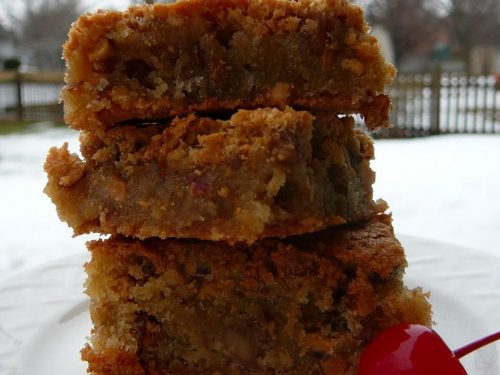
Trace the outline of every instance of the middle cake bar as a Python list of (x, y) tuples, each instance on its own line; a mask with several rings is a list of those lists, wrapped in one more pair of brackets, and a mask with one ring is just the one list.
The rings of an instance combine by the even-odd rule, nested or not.
[(372, 139), (354, 126), (354, 119), (327, 113), (312, 114), (302, 111), (265, 108), (255, 110), (240, 110), (226, 120), (199, 117), (192, 115), (165, 123), (121, 126), (101, 132), (83, 132), (81, 138), (81, 151), (85, 161), (67, 151), (67, 145), (50, 151), (45, 167), (49, 177), (46, 192), (56, 204), (60, 217), (74, 229), (75, 234), (94, 232), (125, 235), (140, 238), (155, 237), (197, 238), (207, 240), (244, 241), (250, 243), (262, 237), (282, 237), (321, 230), (328, 226), (360, 220), (371, 216), (380, 209), (372, 198), (373, 173), (368, 164), (373, 157)]

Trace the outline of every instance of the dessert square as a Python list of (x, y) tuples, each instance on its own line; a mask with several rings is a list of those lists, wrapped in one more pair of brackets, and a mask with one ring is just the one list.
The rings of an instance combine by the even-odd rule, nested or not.
[(384, 208), (373, 201), (372, 185), (375, 175), (368, 165), (373, 156), (372, 139), (354, 127), (354, 119), (327, 113), (311, 113), (289, 109), (262, 108), (255, 110), (241, 110), (224, 120), (193, 115), (155, 124), (120, 126), (101, 132), (82, 132), (81, 149), (84, 160), (68, 151), (67, 146), (51, 149), (45, 165), (49, 180), (45, 191), (56, 205), (60, 218), (71, 226), (76, 234), (94, 232), (131, 236), (143, 239), (149, 237), (174, 238), (195, 238), (207, 240), (224, 240), (230, 243), (241, 241), (249, 243), (263, 237), (281, 237), (320, 230), (332, 225), (365, 219)]
[(89, 344), (82, 350), (83, 357), (89, 364), (89, 372), (95, 375), (192, 374), (355, 374), (360, 354), (373, 337), (384, 329), (402, 322), (430, 325), (430, 308), (425, 295), (419, 289), (409, 290), (403, 285), (402, 278), (406, 263), (403, 249), (394, 236), (389, 215), (378, 215), (363, 223), (330, 228), (322, 232), (283, 239), (265, 239), (251, 245), (241, 244), (231, 246), (223, 242), (191, 240), (168, 240), (150, 239), (143, 241), (122, 237), (90, 242), (88, 248), (92, 255), (85, 269), (88, 275), (87, 292), (91, 299), (91, 315), (94, 326)]
[(384, 93), (384, 87), (392, 81), (395, 71), (382, 57), (379, 44), (368, 32), (361, 9), (346, 0), (265, 0), (189, 0), (166, 4), (130, 7), (126, 12), (106, 11), (83, 15), (72, 27), (64, 51), (67, 68), (63, 93), (66, 122), (73, 128), (89, 130), (108, 127), (135, 119), (146, 120), (167, 118), (197, 112), (210, 112), (272, 106), (284, 107), (288, 105), (309, 110), (326, 110), (342, 114), (361, 113), (370, 129), (387, 125), (390, 100)]

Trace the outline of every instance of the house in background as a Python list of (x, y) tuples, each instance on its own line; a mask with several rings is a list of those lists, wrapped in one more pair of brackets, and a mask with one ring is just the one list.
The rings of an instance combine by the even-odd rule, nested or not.
[(382, 53), (385, 59), (392, 64), (395, 64), (395, 59), (394, 48), (389, 31), (385, 27), (381, 25), (374, 25), (371, 29), (370, 34), (376, 38), (379, 42), (381, 46)]
[(16, 46), (16, 41), (14, 33), (6, 29), (0, 24), (0, 70), (3, 69), (4, 64), (5, 60), (13, 58), (19, 58), (19, 54), (18, 50)]
[(420, 44), (415, 47), (399, 64), (398, 70), (403, 73), (408, 73), (412, 74), (432, 71), (438, 64), (443, 71), (452, 72), (459, 72), (465, 70), (465, 63), (456, 57), (457, 48), (453, 43), (448, 25), (445, 22), (431, 34), (429, 38), (422, 40)]
[(472, 74), (496, 74), (500, 73), (500, 46), (496, 46), (493, 44), (486, 44), (484, 45), (479, 45), (473, 48), (471, 52), (470, 69)]
[(27, 43), (23, 43), (19, 48), (19, 52), (23, 70), (32, 71), (60, 71), (64, 69), (64, 63), (62, 59), (62, 45), (65, 41), (51, 36), (47, 38), (43, 38)]

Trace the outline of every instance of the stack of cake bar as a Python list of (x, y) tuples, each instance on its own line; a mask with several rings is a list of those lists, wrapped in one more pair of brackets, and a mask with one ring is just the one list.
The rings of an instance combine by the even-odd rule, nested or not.
[(50, 150), (45, 166), (49, 180), (45, 190), (55, 204), (60, 217), (79, 234), (94, 232), (110, 236), (87, 244), (92, 258), (85, 266), (93, 327), (89, 344), (81, 351), (92, 375), (191, 374), (355, 374), (361, 351), (379, 331), (401, 322), (430, 324), (430, 306), (420, 289), (408, 290), (401, 281), (406, 265), (404, 252), (396, 238), (384, 203), (372, 200), (374, 174), (369, 165), (374, 153), (372, 139), (354, 125), (353, 113), (362, 116), (369, 130), (387, 126), (390, 101), (383, 91), (394, 75), (394, 69), (383, 61), (377, 41), (369, 35), (361, 9), (344, 0), (188, 0), (170, 4), (131, 7), (127, 12), (101, 12), (82, 16), (73, 26), (64, 50), (67, 68), (64, 96), (66, 123), (81, 131), (81, 156), (69, 152), (67, 145)]

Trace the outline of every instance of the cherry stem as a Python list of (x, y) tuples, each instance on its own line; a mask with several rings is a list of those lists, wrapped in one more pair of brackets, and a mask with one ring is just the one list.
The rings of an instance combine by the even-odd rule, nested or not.
[(454, 354), (457, 358), (461, 358), (478, 349), (482, 347), (495, 341), (500, 340), (500, 331), (497, 332), (483, 338), (466, 345), (458, 349), (457, 349), (453, 352)]

